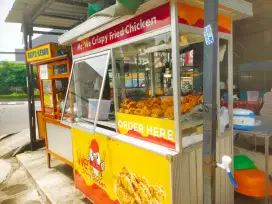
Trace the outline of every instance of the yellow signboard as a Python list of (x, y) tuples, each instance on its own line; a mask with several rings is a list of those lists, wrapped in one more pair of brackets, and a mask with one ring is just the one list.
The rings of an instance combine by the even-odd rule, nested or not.
[(51, 45), (49, 42), (48, 44), (42, 45), (32, 49), (27, 50), (26, 53), (26, 60), (27, 62), (31, 62), (47, 59), (52, 57), (51, 49)]
[(173, 120), (157, 118), (147, 117), (135, 115), (120, 113), (116, 113), (117, 127), (119, 133), (147, 141), (164, 146), (170, 148), (175, 149), (175, 141), (174, 122)]
[(171, 171), (170, 162), (168, 158), (146, 150), (119, 141), (113, 140), (105, 136), (97, 134), (90, 134), (74, 128), (72, 130), (74, 161), (74, 177), (76, 187), (81, 191), (95, 204), (123, 204), (134, 203), (167, 204), (171, 204)]

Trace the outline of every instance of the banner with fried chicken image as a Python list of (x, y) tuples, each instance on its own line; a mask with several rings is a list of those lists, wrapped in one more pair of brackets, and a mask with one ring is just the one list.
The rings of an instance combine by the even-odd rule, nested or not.
[(171, 180), (170, 162), (168, 158), (132, 145), (115, 140), (99, 134), (92, 134), (72, 128), (73, 141), (74, 163), (74, 177), (76, 187), (85, 194), (85, 196), (95, 204), (171, 204)]

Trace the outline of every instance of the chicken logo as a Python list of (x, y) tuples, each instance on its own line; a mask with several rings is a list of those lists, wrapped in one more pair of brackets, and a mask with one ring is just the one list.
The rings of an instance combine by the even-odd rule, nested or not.
[(104, 170), (105, 166), (104, 161), (101, 160), (101, 157), (99, 151), (99, 146), (96, 140), (94, 138), (91, 142), (90, 146), (90, 150), (89, 154), (87, 158), (90, 165), (93, 171), (93, 174), (98, 177), (101, 178), (102, 178), (102, 171)]

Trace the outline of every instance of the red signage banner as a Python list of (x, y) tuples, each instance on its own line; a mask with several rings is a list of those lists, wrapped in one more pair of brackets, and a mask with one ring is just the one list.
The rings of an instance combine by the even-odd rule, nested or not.
[(82, 53), (109, 45), (129, 38), (134, 37), (147, 32), (158, 29), (170, 24), (170, 9), (169, 2), (165, 4), (144, 13), (139, 15), (119, 24), (87, 38), (77, 42), (72, 45), (73, 55), (81, 54)]

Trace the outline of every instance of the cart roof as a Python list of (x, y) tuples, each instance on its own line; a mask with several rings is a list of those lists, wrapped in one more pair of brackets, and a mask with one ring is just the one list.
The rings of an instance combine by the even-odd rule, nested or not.
[(87, 3), (81, 0), (46, 0), (48, 1), (40, 0), (15, 0), (11, 9), (6, 17), (5, 21), (9, 23), (25, 23), (27, 20), (34, 27), (42, 27), (56, 29), (60, 29), (69, 30), (79, 24), (83, 22), (87, 19), (88, 5)]
[[(137, 11), (135, 15), (130, 16), (114, 17), (102, 15), (98, 15), (92, 16), (87, 20), (81, 24), (68, 31), (58, 38), (59, 44), (64, 44), (69, 45), (75, 42), (84, 38), (95, 34), (107, 29), (111, 27), (119, 24), (133, 17), (165, 3), (169, 0), (150, 0), (144, 2)], [(224, 15), (231, 16), (233, 20), (237, 20), (248, 17), (253, 16), (252, 4), (246, 1), (242, 0), (219, 0), (220, 6), (218, 11)], [(197, 7), (204, 7), (204, 0), (181, 0), (184, 2), (188, 3)]]

